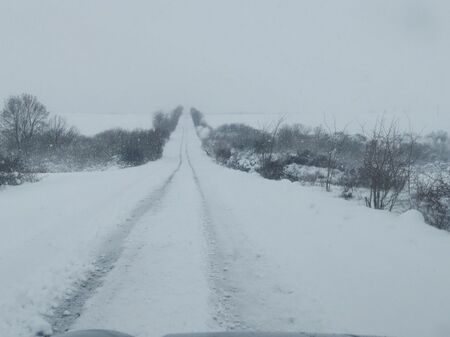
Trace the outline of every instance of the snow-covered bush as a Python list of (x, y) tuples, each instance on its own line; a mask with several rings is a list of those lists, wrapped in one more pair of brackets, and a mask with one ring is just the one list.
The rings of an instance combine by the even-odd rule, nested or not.
[(25, 181), (27, 177), (27, 175), (23, 173), (24, 168), (22, 163), (18, 157), (12, 156), (0, 155), (0, 185), (18, 185)]
[(180, 105), (170, 113), (168, 114), (161, 112), (155, 113), (153, 120), (153, 130), (158, 133), (160, 137), (166, 141), (170, 136), (170, 135), (175, 129), (177, 125), (183, 109)]
[(208, 148), (208, 139), (210, 136), (212, 129), (207, 123), (204, 117), (203, 113), (202, 113), (198, 110), (194, 108), (191, 108), (190, 113), (191, 113), (191, 117), (196, 130), (196, 132), (198, 136), (202, 142), (204, 147), (207, 152), (210, 151), (214, 151), (214, 149)]
[[(56, 116), (49, 119), (47, 109), (33, 96), (25, 94), (18, 96), (12, 96), (7, 100), (3, 109), (0, 114), (0, 153), (6, 154), (14, 153), (15, 157), (3, 155), (0, 159), (5, 163), (0, 164), (0, 184), (17, 184), (27, 178), (31, 173), (44, 172), (62, 172), (99, 169), (105, 169), (112, 166), (131, 166), (138, 165), (160, 158), (165, 144), (176, 127), (182, 112), (182, 107), (178, 107), (169, 113), (158, 112), (154, 115), (152, 128), (129, 131), (120, 129), (107, 130), (91, 137), (83, 136), (74, 128), (69, 126), (63, 118)], [(16, 130), (13, 123), (17, 119), (21, 124), (21, 130)]]
[(211, 128), (210, 127), (206, 127), (202, 125), (199, 125), (196, 129), (196, 131), (201, 140), (207, 139), (209, 137), (211, 130)]
[[(315, 185), (326, 186), (328, 190), (332, 184), (342, 187), (341, 196), (346, 199), (356, 198), (365, 200), (366, 205), (374, 208), (401, 211), (410, 209), (415, 197), (416, 208), (422, 212), (429, 223), (440, 228), (448, 227), (450, 203), (448, 194), (450, 178), (436, 180), (430, 185), (426, 180), (417, 186), (415, 194), (412, 198), (410, 177), (414, 168), (422, 167), (427, 158), (439, 157), (446, 153), (448, 140), (444, 132), (433, 136), (433, 145), (423, 142), (419, 144), (416, 136), (400, 133), (395, 122), (387, 125), (380, 121), (369, 136), (359, 135), (350, 135), (343, 132), (331, 133), (322, 128), (309, 129), (299, 125), (279, 127), (278, 132), (270, 132), (259, 130), (243, 124), (228, 124), (212, 129), (206, 122), (203, 114), (193, 108), (191, 114), (205, 151), (219, 163), (228, 167), (249, 172), (256, 172), (269, 179), (287, 179)], [(412, 164), (420, 157), (422, 166)], [(449, 169), (449, 163), (445, 162), (441, 166)]]
[[(285, 166), (283, 172), (285, 177), (291, 180), (295, 181), (299, 181), (322, 185), (325, 184), (325, 179), (326, 181), (328, 171), (327, 168), (318, 167), (302, 165), (293, 163)], [(335, 169), (333, 173), (333, 177), (332, 184), (335, 185), (339, 184), (343, 176), (343, 172)]]
[(415, 190), (413, 196), (413, 200), (415, 208), (422, 212), (427, 223), (440, 229), (450, 230), (450, 172), (441, 171), (434, 177), (429, 175), (425, 176), (423, 175), (416, 177), (414, 186)]
[(283, 176), (284, 165), (283, 161), (271, 158), (264, 158), (261, 162), (260, 168), (258, 169), (258, 173), (259, 173), (264, 177), (270, 179), (278, 180), (282, 178)]
[(192, 107), (190, 111), (194, 126), (196, 127), (201, 126), (208, 127), (208, 125), (205, 120), (204, 117), (203, 113), (202, 113), (198, 110)]
[(225, 164), (229, 167), (237, 169), (248, 172), (255, 172), (259, 170), (260, 166), (260, 157), (256, 154), (252, 152), (248, 151), (241, 151), (231, 150), (231, 157), (227, 160)]

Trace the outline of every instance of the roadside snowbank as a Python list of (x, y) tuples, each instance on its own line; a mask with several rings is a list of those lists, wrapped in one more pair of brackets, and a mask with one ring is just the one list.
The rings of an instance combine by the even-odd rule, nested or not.
[(191, 139), (191, 156), (213, 216), (213, 221), (224, 255), (229, 257), (229, 267), (226, 273), (238, 313), (251, 329), (283, 331), (343, 332), (363, 334), (413, 337), (450, 336), (450, 269), (448, 264), (450, 253), (450, 233), (438, 230), (424, 223), (423, 218), (413, 211), (400, 216), (382, 211), (376, 211), (332, 196), (322, 191), (287, 181), (274, 181), (216, 165), (201, 151), (199, 141)]

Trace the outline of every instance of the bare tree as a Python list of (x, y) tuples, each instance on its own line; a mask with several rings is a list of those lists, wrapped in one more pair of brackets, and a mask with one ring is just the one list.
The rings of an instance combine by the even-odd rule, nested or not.
[(331, 185), (334, 175), (334, 173), (337, 167), (337, 147), (332, 148), (329, 152), (328, 150), (327, 169), (327, 174), (325, 183), (326, 187), (326, 191), (329, 192), (331, 191)]
[(73, 127), (69, 127), (64, 117), (58, 116), (54, 116), (48, 121), (46, 133), (48, 135), (50, 142), (52, 146), (60, 146), (63, 140), (71, 140), (78, 134), (77, 130)]
[(260, 172), (264, 177), (271, 178), (279, 179), (280, 171), (279, 163), (273, 160), (273, 156), (274, 154), (277, 137), (280, 127), (283, 123), (284, 117), (281, 117), (276, 123), (273, 127), (268, 126), (263, 129), (260, 135), (261, 137), (262, 150), (260, 156), (260, 161), (261, 165)]
[(49, 113), (44, 105), (38, 101), (36, 97), (29, 94), (21, 94), (23, 95), (9, 97), (6, 101), (0, 116), (0, 130), (7, 141), (13, 148), (19, 152), (26, 152), (28, 147), (31, 143), (32, 138), (41, 131), (45, 125)]
[(398, 197), (405, 187), (410, 177), (410, 171), (412, 163), (412, 151), (411, 149), (414, 145), (411, 140), (409, 141), (399, 132), (397, 122), (393, 120), (387, 128), (383, 119), (376, 124), (366, 146), (363, 166), (361, 170), (361, 177), (368, 184), (370, 191), (369, 195), (365, 199), (367, 206), (377, 209), (387, 209), (392, 211), (398, 200)]
[(407, 187), (409, 203), (410, 208), (414, 207), (413, 202), (413, 185), (414, 164), (417, 160), (417, 155), (416, 151), (418, 142), (420, 138), (420, 135), (413, 132), (410, 126), (410, 132), (406, 135), (407, 143), (407, 148), (408, 154), (407, 161), (408, 159), (407, 168)]
[(266, 131), (270, 136), (268, 140), (268, 149), (267, 153), (263, 153), (263, 162), (269, 161), (268, 162), (272, 161), (277, 137), (280, 127), (284, 121), (284, 117), (281, 117), (275, 124), (270, 131), (270, 127), (266, 127), (263, 131)]
[(345, 126), (341, 132), (337, 130), (336, 122), (334, 119), (333, 129), (329, 126), (325, 119), (325, 126), (328, 131), (327, 136), (327, 174), (325, 182), (327, 192), (331, 192), (331, 186), (334, 176), (334, 174), (338, 166), (338, 153), (341, 149), (345, 141), (346, 133), (345, 134), (347, 126)]

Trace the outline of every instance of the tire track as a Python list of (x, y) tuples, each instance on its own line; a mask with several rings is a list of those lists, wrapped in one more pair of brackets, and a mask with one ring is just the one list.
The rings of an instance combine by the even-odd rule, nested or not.
[(179, 171), (183, 163), (182, 151), (185, 140), (183, 128), (182, 139), (180, 143), (178, 162), (177, 166), (160, 186), (141, 201), (137, 206), (130, 214), (126, 221), (119, 226), (120, 228), (111, 235), (104, 243), (100, 250), (100, 254), (92, 264), (92, 268), (83, 280), (76, 281), (73, 285), (74, 290), (68, 291), (64, 299), (52, 310), (52, 314), (45, 317), (51, 326), (53, 333), (59, 333), (69, 330), (80, 315), (86, 302), (103, 283), (106, 276), (114, 267), (116, 262), (122, 254), (124, 242), (135, 226), (145, 214), (151, 211), (157, 210), (160, 206), (175, 176)]
[(233, 300), (233, 298), (237, 291), (232, 285), (226, 274), (230, 265), (230, 257), (222, 251), (217, 243), (218, 236), (214, 227), (214, 223), (210, 208), (199, 179), (195, 169), (191, 161), (189, 154), (187, 140), (185, 143), (185, 152), (186, 160), (191, 170), (195, 184), (201, 199), (203, 218), (203, 228), (208, 249), (209, 282), (212, 293), (211, 299), (214, 310), (213, 319), (218, 326), (223, 329), (228, 331), (233, 330), (249, 330), (250, 328), (244, 321), (239, 312), (239, 308)]

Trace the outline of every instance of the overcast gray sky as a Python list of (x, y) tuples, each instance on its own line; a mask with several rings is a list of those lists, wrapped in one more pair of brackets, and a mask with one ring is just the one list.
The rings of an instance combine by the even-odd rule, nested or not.
[(0, 0), (0, 99), (16, 93), (29, 92), (38, 96), (53, 113), (133, 113), (148, 112), (177, 105), (195, 106), (209, 113), (242, 112), (321, 114), (335, 115), (339, 119), (347, 119), (353, 116), (389, 112), (408, 115), (418, 125), (425, 123), (450, 129), (450, 1), (355, 1), (209, 0), (177, 1), (49, 0), (13, 1)]

